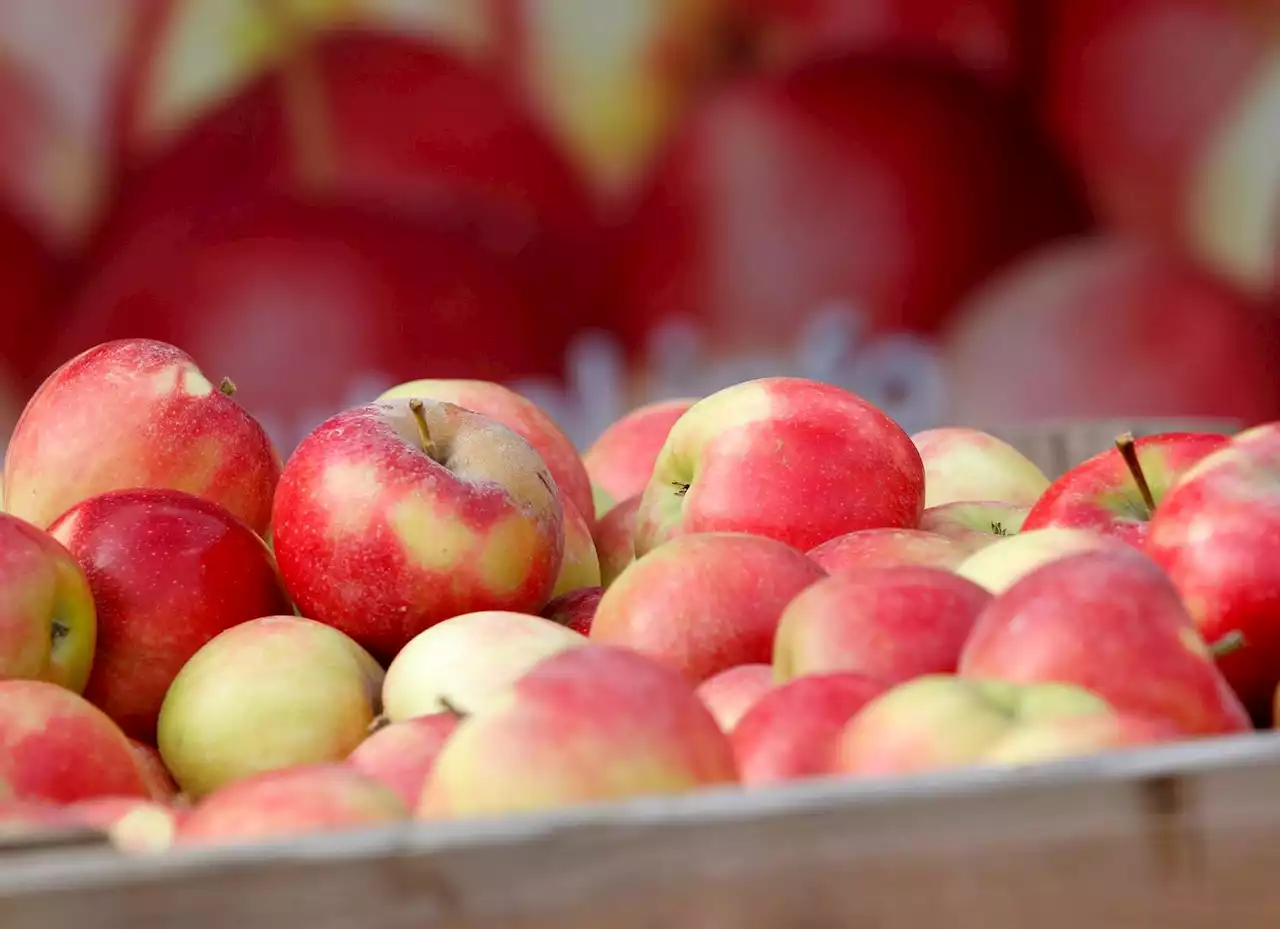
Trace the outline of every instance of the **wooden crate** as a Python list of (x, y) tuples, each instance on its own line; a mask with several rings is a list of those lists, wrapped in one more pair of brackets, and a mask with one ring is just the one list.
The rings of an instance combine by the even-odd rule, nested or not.
[(980, 770), (865, 784), (822, 782), (751, 792), (725, 791), (517, 819), (394, 828), (264, 846), (127, 859), (91, 849), (0, 862), (0, 926), (4, 929), (673, 929), (930, 929), (1276, 929), (1280, 916), (1280, 737), (1258, 734), (1100, 756), (1017, 771)]

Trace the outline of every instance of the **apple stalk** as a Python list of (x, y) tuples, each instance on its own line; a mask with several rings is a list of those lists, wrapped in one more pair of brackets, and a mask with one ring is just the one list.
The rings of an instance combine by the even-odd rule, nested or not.
[(1125, 463), (1137, 487), (1147, 511), (1146, 516), (1148, 520), (1153, 516), (1157, 505), (1137, 454), (1135, 439), (1132, 433), (1126, 432), (1116, 439), (1115, 444)]

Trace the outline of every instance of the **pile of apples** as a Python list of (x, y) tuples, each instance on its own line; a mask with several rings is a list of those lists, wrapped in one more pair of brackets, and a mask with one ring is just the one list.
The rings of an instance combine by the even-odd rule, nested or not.
[(179, 347), (140, 338), (101, 344), (59, 366), (26, 406), (6, 452), (0, 553), (0, 830), (15, 833), (77, 824), (105, 830), (119, 850), (135, 853), (345, 829), (412, 818), (434, 821), (505, 815), (736, 785), (743, 789), (822, 776), (866, 780), (975, 765), (1008, 766), (1270, 727), (1280, 670), (1280, 422), (1238, 433), (1129, 436), (1052, 481), (1010, 444), (968, 427), (909, 434), (874, 405), (839, 387), (791, 376), (749, 380), (705, 396), (640, 407), (619, 420), (582, 456), (540, 407), (500, 384), (476, 380), (414, 380), (324, 420), (283, 462), (261, 426), (239, 403), (230, 379), (215, 385)]

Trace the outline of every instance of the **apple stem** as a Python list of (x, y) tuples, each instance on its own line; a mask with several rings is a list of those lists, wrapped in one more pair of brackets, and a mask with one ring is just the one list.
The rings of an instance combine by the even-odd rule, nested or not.
[(1247, 646), (1247, 641), (1244, 635), (1237, 629), (1226, 634), (1210, 646), (1210, 651), (1215, 658), (1219, 658), (1241, 650)]
[(444, 696), (439, 696), (438, 701), (445, 711), (459, 720), (465, 720), (471, 714), (459, 707), (448, 698)]
[(413, 415), (418, 429), (420, 442), (425, 453), (434, 460), (435, 456), (435, 448), (429, 425), (425, 416), (423, 400), (414, 398), (409, 401), (409, 408)]
[(233, 397), (235, 394), (237, 389), (235, 383), (228, 377), (223, 377), (219, 386), (219, 391), (224, 395), (228, 397)]
[(1115, 444), (1125, 463), (1138, 489), (1147, 510), (1148, 519), (1152, 516), (1156, 509), (1156, 503), (1137, 454), (1135, 439), (1131, 432), (1126, 432), (1117, 438)]

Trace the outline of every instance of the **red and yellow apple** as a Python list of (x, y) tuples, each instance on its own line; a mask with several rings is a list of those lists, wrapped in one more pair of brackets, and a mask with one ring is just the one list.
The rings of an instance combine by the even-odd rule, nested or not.
[(1039, 530), (1026, 530), (1010, 536), (1006, 536), (975, 552), (957, 566), (956, 573), (996, 594), (1002, 593), (1023, 577), (1043, 565), (1080, 552), (1096, 550), (1114, 551), (1129, 547), (1123, 540), (1084, 529), (1053, 527)]
[(590, 480), (616, 504), (642, 493), (647, 485), (666, 438), (677, 419), (696, 402), (692, 397), (650, 402), (632, 410), (606, 428), (583, 454), (582, 459)]
[(917, 529), (869, 529), (857, 531), (833, 538), (808, 552), (809, 557), (830, 574), (842, 573), (868, 567), (914, 564), (947, 568), (954, 568), (967, 558), (972, 550), (945, 536)]
[(697, 686), (696, 693), (710, 711), (723, 731), (729, 733), (740, 718), (757, 702), (774, 687), (774, 671), (770, 664), (745, 664), (729, 668), (710, 677)]
[(921, 517), (919, 529), (952, 539), (974, 552), (1007, 536), (1017, 534), (1022, 529), (1029, 507), (1007, 504), (997, 501), (959, 501), (934, 507), (927, 507)]
[(346, 763), (360, 773), (384, 784), (394, 790), (408, 810), (416, 807), (439, 753), (460, 722), (461, 717), (454, 712), (442, 712), (412, 718), (386, 725), (373, 733), (350, 754)]
[(638, 494), (615, 505), (597, 523), (593, 539), (600, 569), (601, 585), (607, 589), (635, 558), (634, 536), (637, 516), (642, 499)]
[(1000, 501), (1014, 505), (1031, 506), (1051, 484), (1047, 476), (1024, 454), (1003, 440), (977, 429), (956, 427), (940, 427), (912, 434), (912, 440), (920, 453), (925, 470), (926, 508), (964, 501), (983, 500)]

